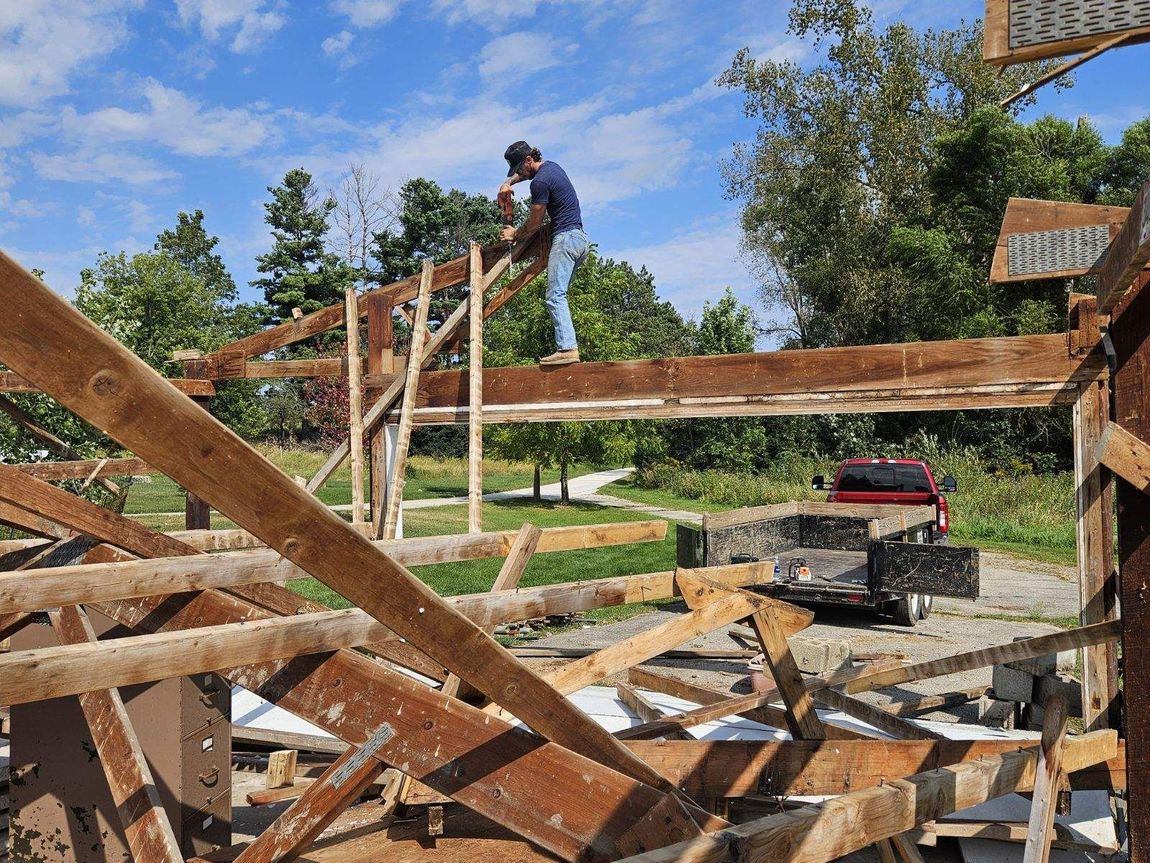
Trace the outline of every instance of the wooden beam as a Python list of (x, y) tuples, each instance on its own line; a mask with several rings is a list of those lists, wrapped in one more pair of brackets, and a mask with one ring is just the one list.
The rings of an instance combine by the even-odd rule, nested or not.
[[(44, 428), (29, 414), (8, 398), (0, 396), (0, 410), (19, 426), (43, 444), (48, 450), (65, 459), (79, 461), (83, 460), (80, 454), (56, 435)], [(121, 494), (120, 486), (100, 477), (99, 485), (115, 497)]]
[(986, 694), (990, 687), (982, 686), (959, 691), (934, 695), (920, 696), (908, 701), (901, 701), (878, 705), (879, 709), (894, 716), (905, 717), (912, 717), (939, 710), (943, 710), (978, 700)]
[[(1110, 471), (1098, 459), (1098, 444), (1109, 423), (1109, 394), (1105, 383), (1084, 384), (1081, 395), (1073, 410), (1076, 541), (1081, 617), (1083, 625), (1117, 619), (1117, 581), (1113, 563), (1113, 515)], [(1118, 692), (1117, 653), (1113, 641), (1084, 648), (1083, 655), (1082, 699), (1086, 730), (1117, 726), (1118, 717), (1115, 701)], [(1083, 311), (1090, 313), (1095, 308), (1090, 301)]]
[[(823, 741), (673, 740), (629, 739), (627, 745), (668, 779), (694, 798), (743, 797), (763, 792), (778, 797), (813, 795), (835, 795), (875, 787), (897, 778), (967, 761), (974, 761), (1019, 750), (1020, 746), (1037, 746), (1037, 740), (1002, 739), (926, 741), (855, 739)], [(1105, 789), (1122, 786), (1123, 753), (1120, 745), (1113, 758), (1070, 775), (1073, 789)]]
[(362, 397), (363, 387), (360, 352), (358, 295), (354, 286), (345, 290), (345, 306), (347, 337), (347, 369), (349, 393), (349, 448), (351, 472), (352, 524), (364, 523), (364, 440)]
[(1141, 188), (1118, 236), (1112, 241), (1104, 266), (1098, 277), (1097, 292), (1098, 311), (1103, 314), (1111, 312), (1122, 300), (1142, 270), (1150, 261), (1150, 179)]
[[(1092, 49), (1120, 35), (1132, 42), (1150, 39), (1150, 27), (1138, 27), (1091, 32), (1091, 27), (1087, 25), (1087, 17), (1074, 13), (1066, 19), (1071, 25), (1061, 29), (1062, 38), (1028, 39), (1025, 44), (1017, 44), (1012, 48), (1011, 29), (1010, 0), (986, 0), (986, 10), (984, 23), (983, 56), (985, 62), (1003, 67), (1011, 65), (1074, 54)], [(1080, 29), (1076, 35), (1070, 28), (1078, 22)]]
[[(928, 822), (920, 827), (924, 832), (939, 837), (968, 838), (978, 838), (1017, 843), (1025, 843), (1028, 831), (1027, 823), (1019, 822), (963, 821), (949, 818), (938, 822)], [(1054, 827), (1054, 837), (1051, 842), (1051, 848), (1102, 854), (1108, 856), (1119, 850), (1118, 844), (1104, 845), (1094, 842), (1078, 840), (1066, 827), (1056, 823)]]
[(60, 481), (70, 479), (85, 479), (98, 467), (96, 478), (112, 476), (128, 476), (158, 473), (142, 460), (134, 457), (121, 458), (91, 459), (68, 461), (30, 463), (9, 465), (25, 474), (46, 481)]
[(395, 539), (406, 480), (406, 463), (413, 423), (413, 411), (420, 372), (424, 362), (424, 348), (428, 340), (427, 327), (433, 271), (433, 263), (429, 259), (424, 261), (421, 284), (414, 321), (411, 331), (411, 339), (401, 406), (397, 439), (383, 528), (382, 539)]
[(1109, 468), (1126, 482), (1145, 493), (1150, 492), (1150, 445), (1111, 421), (1106, 426), (1098, 440), (1094, 454), (1097, 461)]
[[(777, 693), (755, 693), (745, 696), (733, 696), (690, 683), (673, 676), (658, 673), (647, 667), (639, 666), (629, 669), (628, 683), (703, 705), (703, 709), (688, 711), (679, 715), (668, 716), (657, 726), (638, 726), (620, 732), (616, 735), (622, 739), (646, 739), (653, 736), (662, 736), (671, 725), (682, 722), (685, 728), (733, 715), (737, 715), (779, 729), (786, 727), (785, 711), (771, 706), (768, 702), (777, 699)], [(824, 723), (827, 738), (834, 740), (855, 740), (869, 737), (854, 729), (840, 727), (830, 723)]]
[[(662, 722), (667, 715), (639, 690), (625, 683), (617, 683), (616, 688), (617, 697), (646, 725)], [(666, 733), (656, 735), (661, 738), (674, 739), (693, 739), (686, 730), (687, 726), (681, 721), (667, 727)], [(627, 740), (617, 732), (616, 736)]]
[[(1033, 748), (972, 761), (910, 776), (793, 811), (770, 816), (629, 858), (626, 863), (723, 863), (735, 859), (749, 863), (785, 860), (789, 863), (824, 863), (911, 829), (920, 824), (1010, 793), (1029, 791), (1035, 780), (1037, 753)], [(1111, 757), (1117, 747), (1114, 732), (1104, 731), (1086, 735), (1067, 747), (1066, 763), (1079, 767)]]
[(799, 739), (827, 739), (826, 730), (816, 711), (813, 700), (803, 685), (803, 679), (786, 639), (787, 634), (782, 627), (777, 612), (772, 609), (758, 612), (750, 617), (750, 623), (757, 637), (764, 656), (764, 663), (769, 669), (786, 708), (786, 720), (792, 735)]
[(1067, 74), (1077, 67), (1128, 40), (1129, 34), (1124, 33), (1102, 42), (1087, 51), (1047, 72), (1009, 96), (1001, 100), (999, 104), (1000, 108), (1007, 108), (1016, 101), (1030, 95), (1047, 84)]
[[(0, 299), (12, 325), (0, 331), (0, 360), (53, 396), (57, 401), (108, 434), (274, 548), (518, 717), (537, 733), (645, 782), (663, 785), (663, 781), (605, 731), (422, 582), (381, 551), (255, 451), (237, 435), (174, 390), (148, 366), (4, 254), (0, 252)], [(675, 809), (666, 812), (674, 828), (697, 833), (697, 826), (673, 797)]]
[[(386, 386), (394, 385), (396, 378), (394, 374), (394, 332), (391, 306), (382, 295), (366, 295), (363, 303), (367, 308), (368, 331), (367, 376), (390, 374), (391, 379)], [(370, 502), (372, 531), (370, 536), (375, 539), (382, 538), (388, 491), (387, 467), (390, 461), (388, 432), (385, 427), (379, 426), (369, 431), (371, 469)], [(374, 401), (374, 393), (369, 392), (368, 401)]]
[(1049, 854), (1062, 772), (1061, 767), (1069, 715), (1067, 698), (1060, 693), (1054, 693), (1043, 703), (1044, 717), (1027, 837), (1024, 852), (1024, 863), (1047, 863)]
[(942, 740), (942, 735), (919, 726), (882, 709), (832, 688), (816, 690), (813, 694), (814, 699), (827, 706), (860, 720), (897, 739)]
[[(470, 300), (469, 295), (436, 331), (424, 349), (424, 366), (433, 362), (441, 347), (454, 337), (457, 331), (469, 314)], [(381, 421), (400, 396), (404, 385), (403, 379), (397, 378), (375, 402), (364, 417), (365, 428), (372, 429)], [(333, 452), (309, 482), (307, 488), (313, 492), (322, 485), (341, 464), (348, 454), (348, 443), (346, 439)], [(487, 273), (488, 283), (493, 282), (504, 274), (514, 258), (514, 250), (512, 256), (501, 257)]]
[[(491, 588), (491, 593), (499, 593), (517, 589), (524, 572), (539, 545), (543, 533), (539, 528), (529, 523), (524, 523)], [(467, 687), (454, 675), (449, 675), (442, 688), (446, 694), (461, 698), (478, 695)], [(489, 634), (493, 633), (495, 627), (485, 626), (484, 630)]]
[[(184, 858), (162, 803), (155, 783), (118, 691), (113, 688), (81, 694), (79, 700), (111, 792), (132, 857), (136, 860), (163, 863), (182, 863)], [(66, 606), (48, 613), (52, 627), (62, 644), (86, 647), (96, 644), (96, 637), (85, 614), (76, 606)]]
[[(343, 324), (345, 311), (342, 303), (330, 306), (231, 343), (218, 350), (207, 359), (238, 353), (243, 357), (259, 356), (281, 347), (307, 339)], [(432, 290), (441, 291), (467, 281), (469, 257), (463, 256), (436, 266)], [(414, 276), (365, 293), (364, 299), (376, 296), (387, 297), (391, 306), (414, 299), (418, 295), (419, 276)], [(538, 248), (538, 234), (518, 243), (514, 251), (516, 258), (533, 255)], [(485, 257), (491, 261), (504, 257), (507, 244), (497, 244), (484, 250)]]
[(483, 383), (483, 312), (485, 280), (483, 273), (480, 246), (472, 241), (470, 248), (471, 261), (470, 276), (468, 396), (469, 400), (468, 427), (468, 530), (472, 533), (482, 532), (482, 513), (483, 443), (482, 427)]

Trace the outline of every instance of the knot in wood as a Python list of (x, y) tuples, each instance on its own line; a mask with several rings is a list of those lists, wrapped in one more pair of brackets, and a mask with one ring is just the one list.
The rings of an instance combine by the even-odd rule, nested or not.
[(299, 553), (302, 547), (300, 540), (294, 537), (291, 537), (284, 541), (283, 550), (283, 554), (287, 557), (292, 557), (292, 555)]
[(101, 369), (92, 376), (90, 383), (90, 387), (95, 394), (101, 397), (109, 397), (117, 395), (120, 391), (122, 387), (120, 377), (114, 372), (108, 369)]

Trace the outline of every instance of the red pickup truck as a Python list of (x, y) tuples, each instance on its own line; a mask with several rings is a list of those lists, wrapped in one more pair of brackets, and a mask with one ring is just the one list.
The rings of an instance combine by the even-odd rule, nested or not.
[[(937, 483), (929, 465), (922, 460), (871, 458), (842, 461), (829, 488), (828, 502), (849, 504), (891, 504), (911, 506), (934, 505), (937, 515), (931, 542), (938, 544), (948, 544), (950, 521), (948, 503), (943, 493), (957, 492), (957, 482), (953, 476), (944, 476), (941, 483)], [(905, 600), (908, 606), (903, 615), (910, 618), (924, 618), (930, 613), (933, 598), (927, 595), (909, 594)], [(812, 488), (816, 490), (828, 490), (824, 476), (818, 475), (812, 479)]]

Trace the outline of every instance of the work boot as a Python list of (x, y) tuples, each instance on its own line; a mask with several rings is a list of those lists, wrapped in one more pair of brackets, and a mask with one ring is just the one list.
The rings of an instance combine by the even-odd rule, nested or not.
[(571, 364), (580, 362), (580, 355), (578, 349), (560, 350), (539, 360), (539, 365), (551, 365), (555, 366)]

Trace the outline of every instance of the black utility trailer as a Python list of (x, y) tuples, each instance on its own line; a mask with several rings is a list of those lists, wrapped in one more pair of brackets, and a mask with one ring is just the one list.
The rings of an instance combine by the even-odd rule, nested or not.
[(750, 589), (792, 602), (866, 607), (892, 615), (898, 623), (911, 626), (928, 614), (934, 595), (974, 599), (979, 594), (979, 559), (977, 550), (943, 544), (935, 532), (936, 513), (934, 506), (860, 505), (808, 502), (802, 501), (704, 515), (702, 530), (679, 524), (677, 536), (677, 560), (680, 567), (712, 566), (753, 561), (778, 560), (776, 580)]

